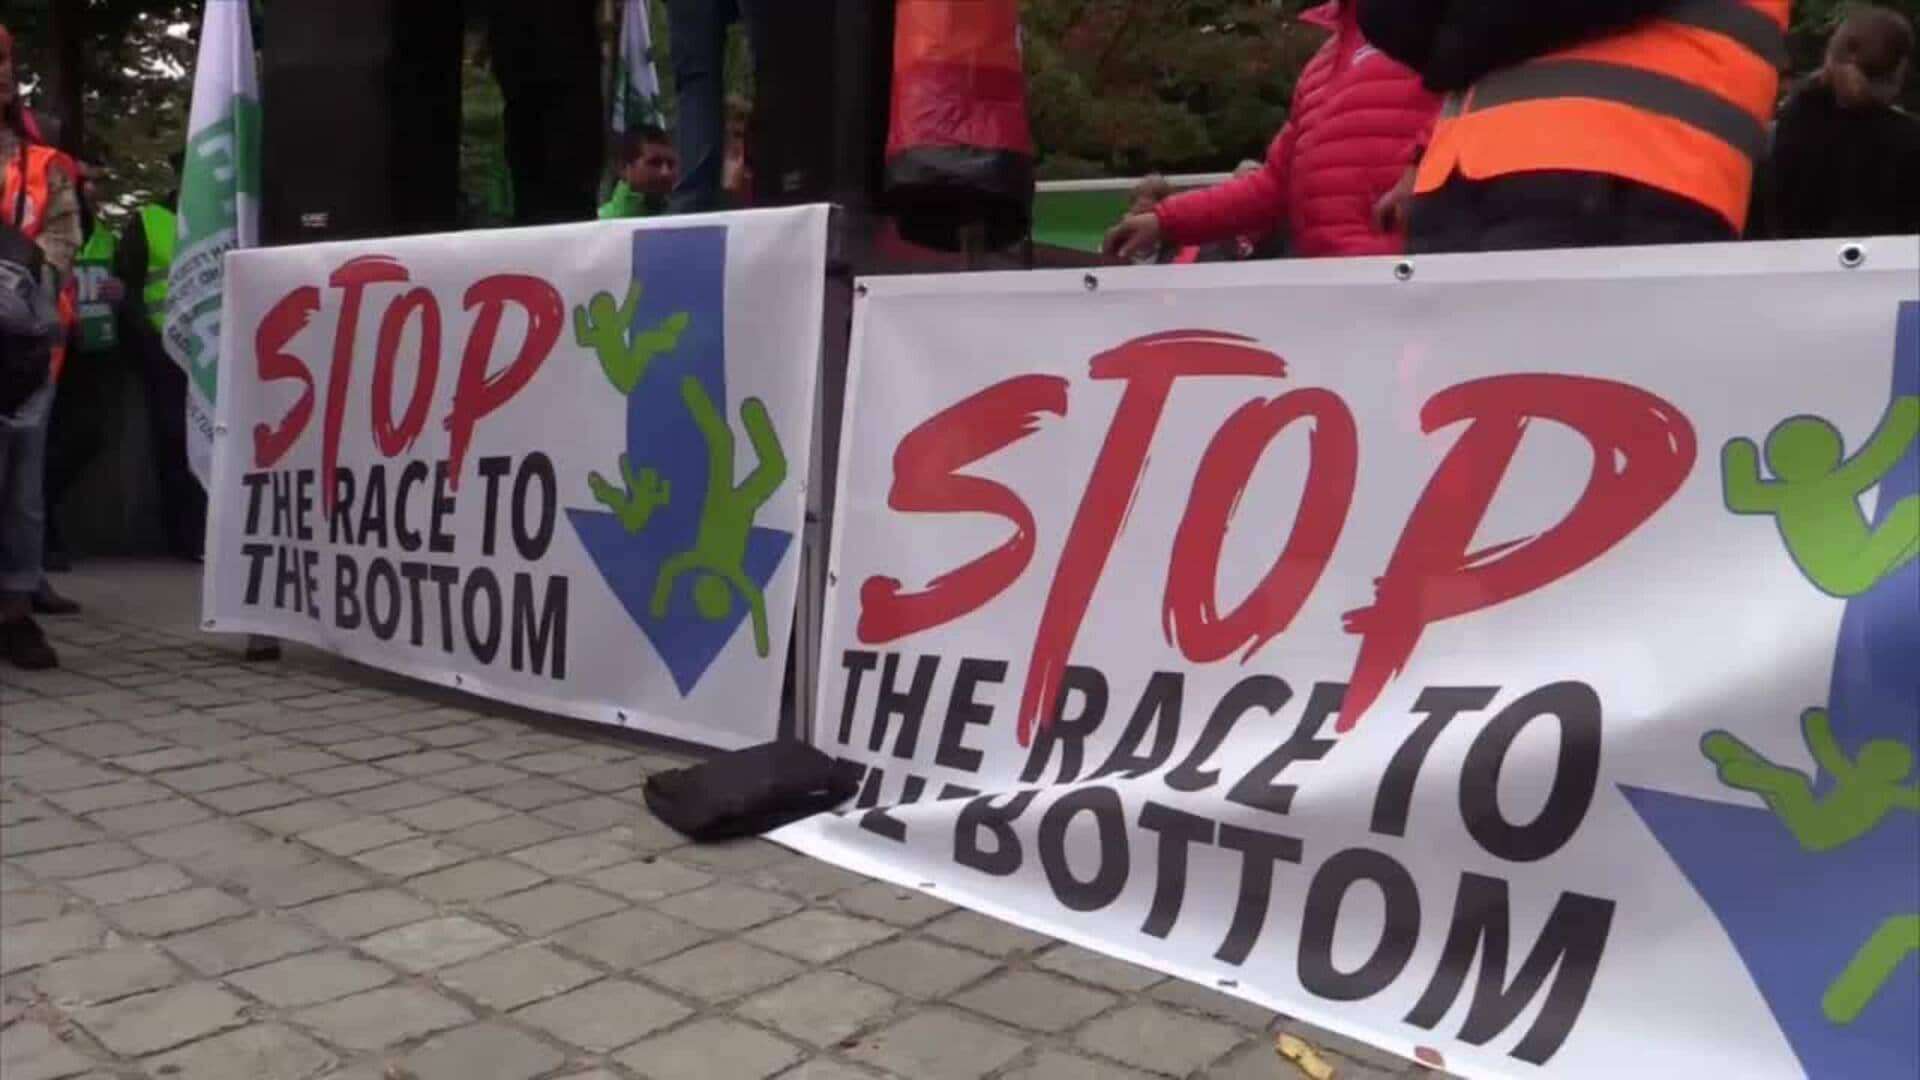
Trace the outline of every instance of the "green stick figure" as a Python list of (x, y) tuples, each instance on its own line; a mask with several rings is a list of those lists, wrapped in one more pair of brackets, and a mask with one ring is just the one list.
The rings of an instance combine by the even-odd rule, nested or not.
[[(685, 312), (675, 313), (651, 329), (629, 332), (642, 291), (639, 281), (630, 283), (624, 302), (616, 306), (612, 295), (604, 292), (594, 295), (587, 304), (573, 309), (576, 344), (593, 349), (609, 381), (623, 396), (630, 395), (642, 380), (653, 358), (675, 348), (690, 319)], [(614, 513), (629, 534), (639, 533), (655, 511), (670, 501), (670, 486), (651, 468), (634, 469), (625, 453), (619, 456), (620, 487), (615, 487), (596, 471), (589, 474), (589, 487), (595, 499)]]
[(666, 617), (676, 579), (690, 571), (701, 572), (692, 589), (697, 612), (711, 622), (727, 617), (736, 591), (749, 606), (757, 652), (765, 658), (770, 650), (763, 592), (744, 573), (744, 562), (755, 515), (787, 478), (787, 462), (764, 404), (755, 397), (743, 401), (740, 416), (758, 460), (753, 472), (736, 487), (733, 482), (736, 456), (734, 434), (698, 379), (688, 375), (680, 381), (683, 398), (707, 445), (709, 467), (707, 493), (693, 547), (666, 561), (657, 579), (650, 608), (655, 619)]
[(1766, 439), (1766, 463), (1777, 479), (1768, 481), (1761, 478), (1758, 452), (1750, 439), (1733, 439), (1724, 446), (1722, 458), (1726, 504), (1734, 513), (1774, 515), (1788, 552), (1805, 576), (1821, 591), (1840, 598), (1858, 595), (1920, 555), (1920, 495), (1909, 495), (1890, 507), (1879, 529), (1872, 528), (1858, 501), (1860, 495), (1878, 485), (1920, 433), (1920, 395), (1896, 398), (1878, 429), (1853, 458), (1843, 460), (1843, 440), (1833, 425), (1820, 417), (1801, 416), (1782, 421)]
[[(1729, 786), (1758, 794), (1806, 851), (1829, 851), (1863, 836), (1894, 810), (1920, 811), (1920, 783), (1901, 786), (1914, 769), (1913, 753), (1894, 740), (1870, 740), (1854, 759), (1849, 757), (1834, 738), (1826, 709), (1807, 709), (1802, 718), (1804, 739), (1819, 765), (1834, 777), (1834, 788), (1824, 797), (1814, 795), (1810, 778), (1800, 771), (1774, 764), (1732, 735), (1722, 731), (1711, 732), (1702, 740), (1702, 752), (1717, 765), (1719, 778)], [(1822, 997), (1823, 1012), (1832, 1022), (1845, 1024), (1858, 1017), (1907, 957), (1920, 949), (1920, 915), (1892, 916), (1864, 943)]]

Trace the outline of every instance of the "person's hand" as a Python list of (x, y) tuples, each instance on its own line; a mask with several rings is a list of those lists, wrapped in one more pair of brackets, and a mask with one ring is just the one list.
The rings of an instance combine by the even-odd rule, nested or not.
[(1404, 233), (1408, 224), (1408, 208), (1412, 198), (1417, 174), (1417, 166), (1409, 166), (1397, 183), (1376, 201), (1372, 213), (1373, 224), (1378, 232), (1396, 234)]
[(1103, 248), (1106, 254), (1131, 261), (1141, 255), (1157, 251), (1161, 243), (1161, 226), (1157, 214), (1149, 212), (1128, 215), (1106, 235)]
[(107, 303), (112, 304), (120, 302), (125, 296), (125, 288), (122, 282), (117, 277), (108, 277), (100, 284), (100, 298)]

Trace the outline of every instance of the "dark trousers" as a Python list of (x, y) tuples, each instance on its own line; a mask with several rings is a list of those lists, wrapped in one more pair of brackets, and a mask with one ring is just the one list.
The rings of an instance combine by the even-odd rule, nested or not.
[(671, 71), (677, 102), (675, 139), (680, 161), (680, 177), (668, 206), (673, 213), (709, 212), (723, 208), (722, 185), (726, 154), (725, 59), (728, 28), (736, 18), (743, 20), (756, 64), (764, 57), (766, 20), (760, 15), (760, 7), (769, 0), (668, 0)]
[(119, 357), (113, 352), (74, 352), (69, 354), (53, 405), (48, 435), (44, 493), (46, 517), (46, 550), (49, 555), (68, 553), (58, 526), (59, 512), (71, 490), (105, 445), (115, 383), (112, 367)]
[(161, 521), (170, 554), (183, 558), (198, 558), (203, 554), (206, 517), (206, 496), (187, 464), (185, 407), (188, 386), (186, 375), (166, 353), (157, 333), (143, 332), (131, 343), (139, 359), (148, 415), (152, 459), (157, 473)]
[(1540, 171), (1473, 181), (1457, 174), (1435, 191), (1415, 198), (1411, 207), (1409, 250), (1423, 254), (1670, 244), (1735, 240), (1733, 225), (1715, 212), (1680, 196), (1606, 174)]
[(515, 224), (530, 225), (592, 220), (596, 215), (604, 123), (599, 82), (601, 58), (594, 0), (486, 0), (492, 67), (505, 101), (506, 158), (514, 189)]

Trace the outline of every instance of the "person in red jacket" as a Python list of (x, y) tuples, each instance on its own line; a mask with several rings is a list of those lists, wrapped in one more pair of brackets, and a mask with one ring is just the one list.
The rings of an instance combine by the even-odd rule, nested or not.
[(1130, 214), (1107, 236), (1107, 252), (1127, 258), (1142, 250), (1211, 243), (1283, 231), (1291, 253), (1306, 257), (1396, 254), (1404, 250), (1403, 208), (1411, 192), (1413, 173), (1439, 110), (1439, 98), (1422, 87), (1419, 75), (1377, 50), (1361, 35), (1357, 20), (1357, 0), (1334, 0), (1303, 13), (1302, 20), (1332, 31), (1332, 36), (1310, 60), (1298, 82), (1288, 120), (1269, 147), (1264, 168), (1209, 188), (1168, 198), (1151, 213)]

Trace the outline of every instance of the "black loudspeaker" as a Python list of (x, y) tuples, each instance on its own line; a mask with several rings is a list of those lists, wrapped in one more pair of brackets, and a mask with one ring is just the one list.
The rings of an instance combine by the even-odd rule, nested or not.
[(448, 230), (457, 226), (459, 202), (458, 162), (463, 21), (459, 0), (275, 0), (266, 6), (262, 42), (262, 242), (271, 245)]
[(754, 36), (764, 55), (756, 58), (752, 125), (749, 136), (749, 157), (754, 179), (753, 203), (759, 206), (830, 202), (861, 212), (877, 206), (882, 188), (892, 63), (894, 0), (760, 0), (755, 9), (765, 25)]

